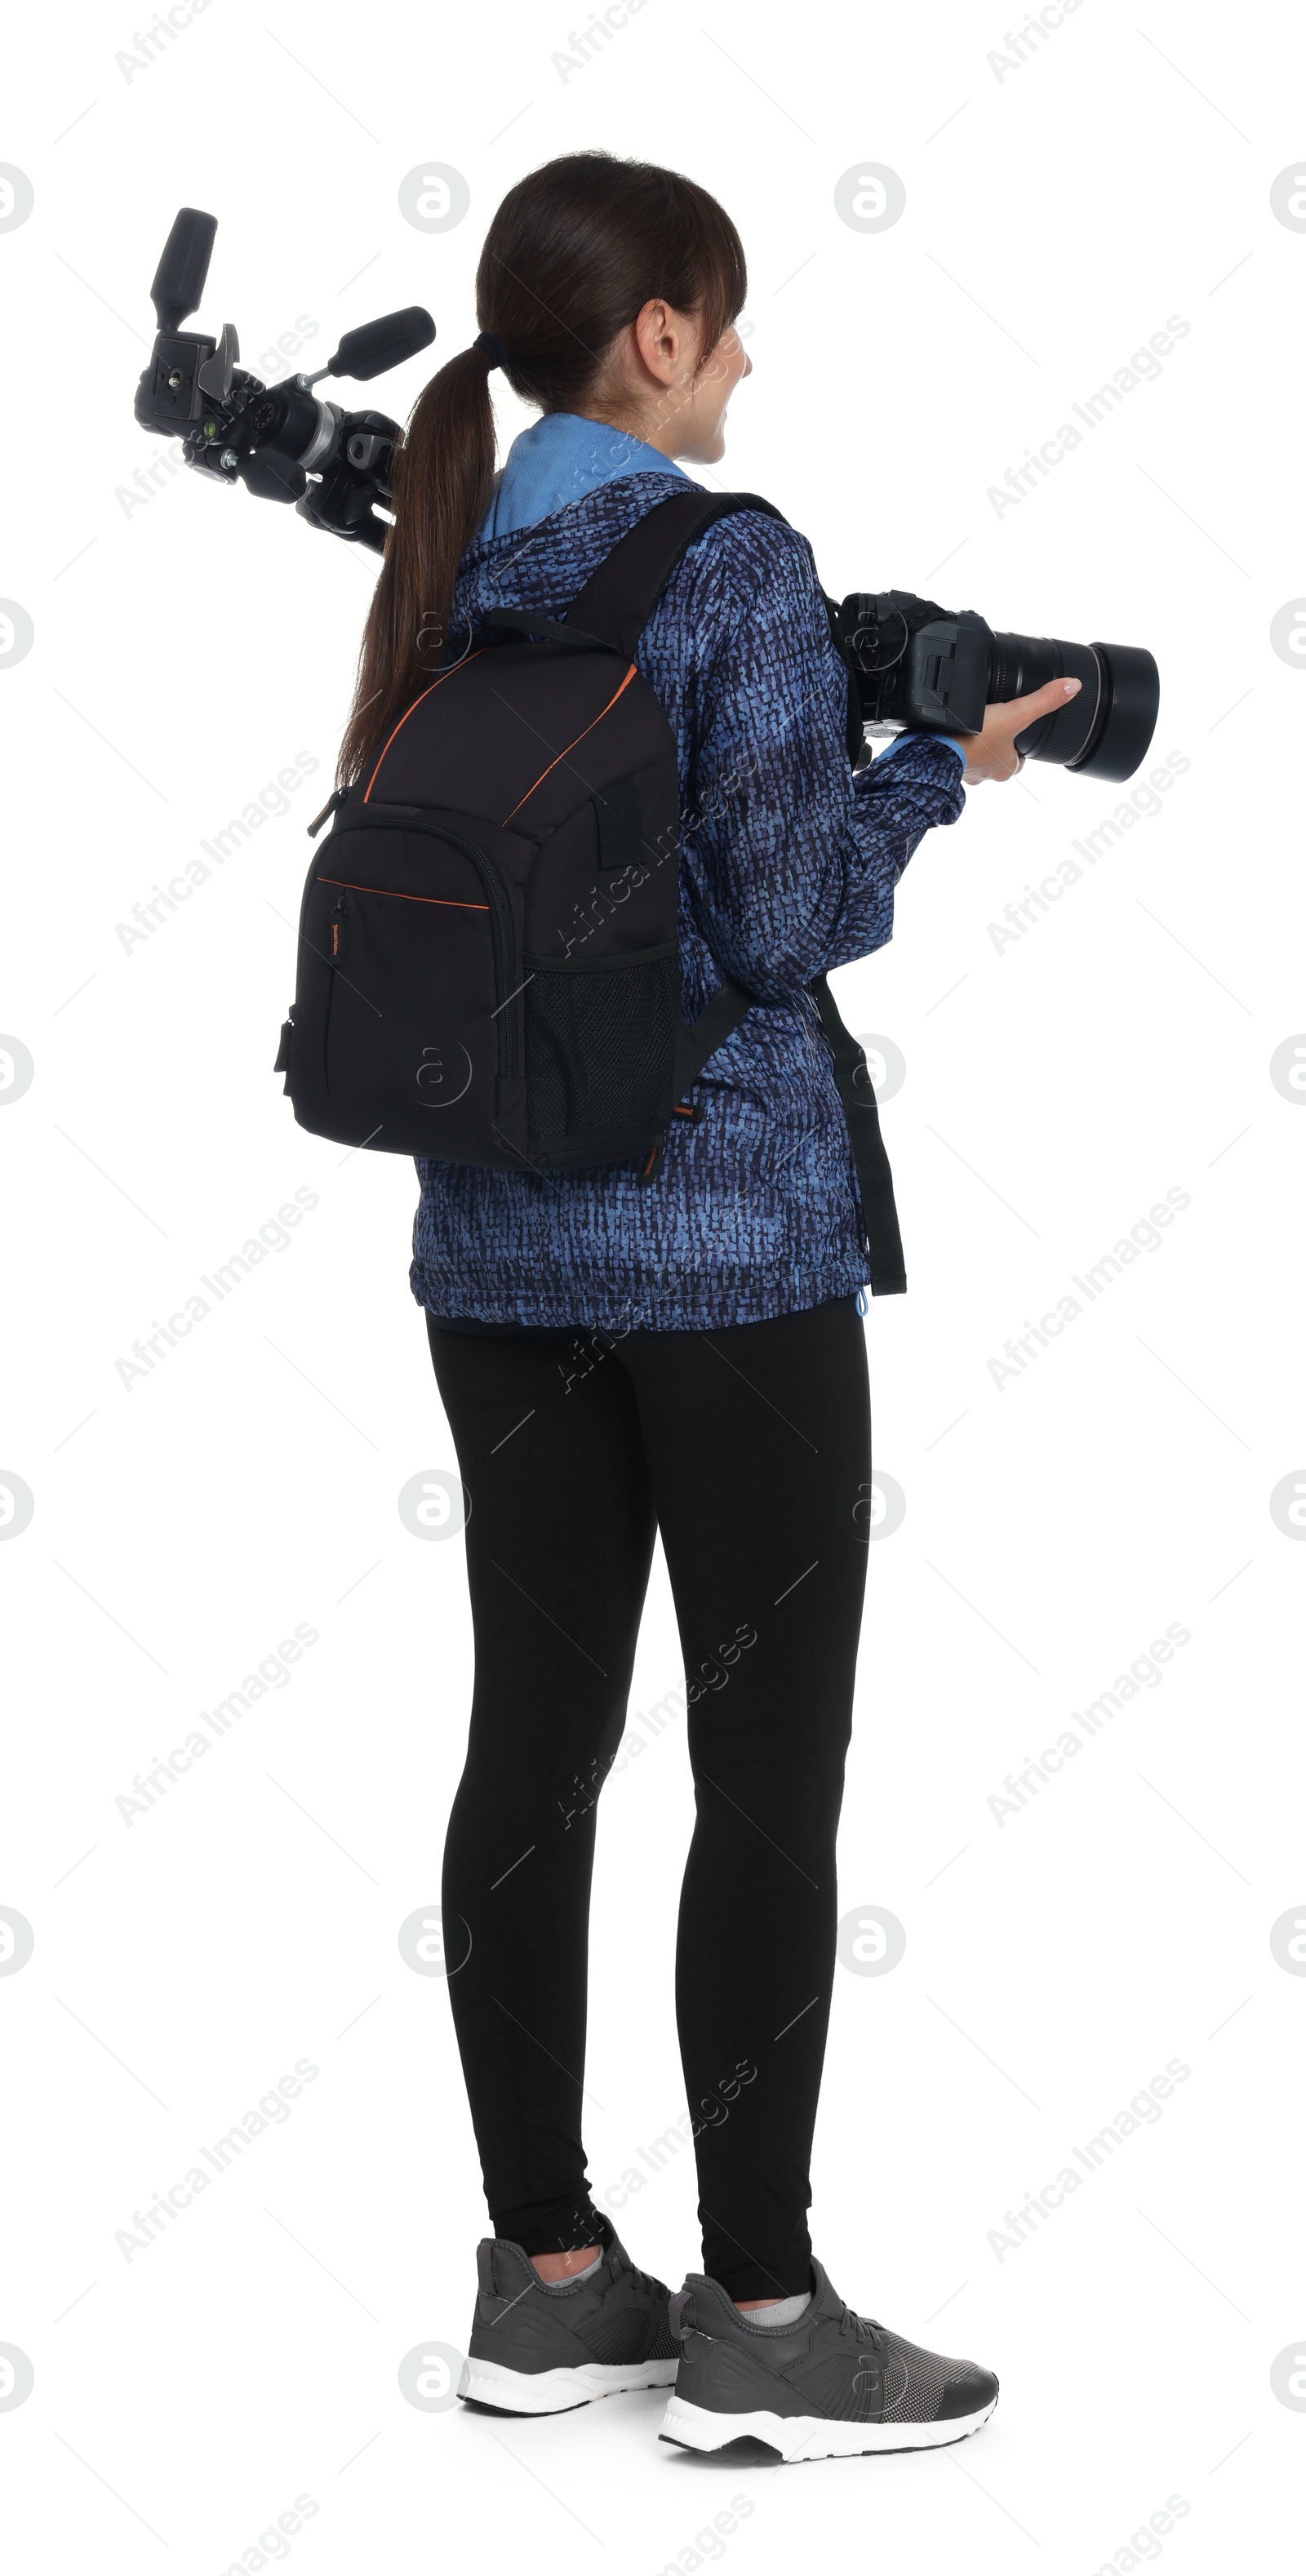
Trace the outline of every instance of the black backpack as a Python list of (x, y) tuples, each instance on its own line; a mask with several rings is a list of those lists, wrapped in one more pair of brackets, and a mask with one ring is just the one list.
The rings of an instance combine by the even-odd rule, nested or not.
[[(436, 671), (354, 786), (336, 793), (309, 830), (335, 819), (309, 870), (301, 911), (297, 989), (276, 1062), (300, 1125), (343, 1144), (459, 1163), (538, 1172), (637, 1161), (644, 1182), (655, 1182), (670, 1119), (702, 1115), (684, 1096), (753, 999), (728, 976), (691, 1027), (682, 1017), (678, 938), (678, 776), (675, 739), (657, 698), (632, 661), (638, 637), (689, 540), (713, 520), (740, 508), (782, 515), (750, 494), (711, 497), (693, 491), (656, 504), (609, 553), (559, 622), (517, 609), (489, 611), (460, 659)], [(848, 1119), (863, 1201), (874, 1293), (906, 1286), (892, 1186), (866, 1063), (820, 977), (810, 986)]]

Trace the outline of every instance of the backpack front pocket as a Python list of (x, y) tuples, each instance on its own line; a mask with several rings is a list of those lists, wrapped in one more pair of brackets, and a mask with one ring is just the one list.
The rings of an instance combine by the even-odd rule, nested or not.
[[(510, 900), (494, 869), (470, 839), (424, 827), (366, 826), (332, 835), (309, 882), (301, 927), (303, 966), (317, 1009), (297, 1013), (295, 1075), (308, 1071), (307, 1021), (316, 1017), (321, 1089), (334, 1120), (342, 1121), (351, 1138), (435, 1158), (485, 1160), (484, 1139), (501, 1128), (518, 1073), (516, 944)], [(505, 1135), (504, 1160), (519, 1159)]]

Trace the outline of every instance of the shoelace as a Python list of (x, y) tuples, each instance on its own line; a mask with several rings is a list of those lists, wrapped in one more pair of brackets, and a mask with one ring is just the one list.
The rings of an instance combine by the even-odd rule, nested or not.
[(887, 2354), (887, 2332), (877, 2320), (862, 2316), (841, 2300), (840, 2308), (839, 2329), (841, 2333), (852, 2333), (857, 2342), (869, 2341), (874, 2351), (882, 2357)]

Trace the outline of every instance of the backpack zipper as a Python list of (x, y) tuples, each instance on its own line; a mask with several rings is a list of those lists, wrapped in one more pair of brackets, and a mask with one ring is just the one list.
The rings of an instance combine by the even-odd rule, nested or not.
[(337, 969), (341, 952), (343, 921), (346, 907), (344, 888), (339, 891), (328, 922), (330, 975), (327, 990), (322, 1027), (323, 1077), (328, 1093), (330, 1089), (329, 1068), (329, 1037)]
[(483, 882), (490, 901), (490, 918), (497, 1000), (499, 1068), (503, 1076), (516, 1076), (519, 1069), (515, 1012), (511, 1009), (516, 993), (509, 979), (514, 960), (514, 942), (511, 910), (500, 879), (476, 846), (451, 833), (443, 835), (469, 855)]
[(310, 837), (315, 837), (330, 815), (334, 813), (345, 800), (347, 790), (337, 787), (320, 812), (306, 828)]

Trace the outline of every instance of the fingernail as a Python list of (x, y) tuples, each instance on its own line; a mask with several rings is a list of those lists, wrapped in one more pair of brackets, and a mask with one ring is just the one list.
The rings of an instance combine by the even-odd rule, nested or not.
[(1069, 678), (1063, 681), (1064, 694), (1069, 698), (1078, 692), (1082, 685), (1080, 678)]

